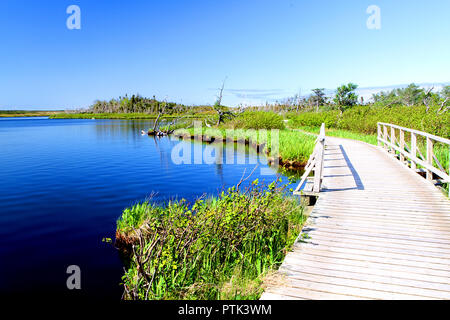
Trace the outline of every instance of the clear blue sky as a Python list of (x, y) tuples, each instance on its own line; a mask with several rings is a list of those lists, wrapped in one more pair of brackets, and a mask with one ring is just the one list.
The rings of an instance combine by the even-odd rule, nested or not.
[[(316, 86), (331, 89), (343, 83), (353, 81), (361, 87), (384, 86), (396, 84), (450, 81), (450, 0), (344, 0), (340, 1), (306, 0), (267, 1), (263, 0), (190, 1), (46, 0), (0, 0), (0, 109), (42, 109), (86, 107), (96, 99), (108, 99), (129, 93), (137, 93), (189, 104), (214, 103), (217, 88), (226, 76), (226, 93), (223, 103), (231, 105), (252, 100), (263, 101), (290, 95), (300, 91), (303, 95)], [(66, 7), (76, 3), (81, 9), (81, 30), (68, 30), (66, 26)], [(366, 27), (367, 7), (374, 4), (381, 8), (381, 30), (370, 30)]]

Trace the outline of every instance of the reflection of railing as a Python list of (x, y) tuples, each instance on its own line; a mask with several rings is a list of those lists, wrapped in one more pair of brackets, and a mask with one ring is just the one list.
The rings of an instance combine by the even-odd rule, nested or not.
[[(450, 146), (450, 140), (442, 137), (436, 136), (423, 132), (398, 126), (391, 124), (378, 122), (377, 127), (378, 125), (378, 145), (384, 147), (387, 151), (395, 154), (399, 152), (399, 160), (403, 163), (407, 165), (413, 170), (417, 172), (426, 172), (426, 179), (436, 184), (450, 183), (450, 177), (447, 172), (434, 153), (434, 142), (438, 142), (448, 146)], [(418, 136), (426, 138), (426, 156), (424, 156), (418, 147), (417, 142)], [(411, 134), (409, 147), (405, 140), (405, 132), (409, 132)], [(399, 137), (397, 140), (396, 129), (399, 133)], [(434, 174), (440, 179), (434, 179), (433, 174)], [(418, 165), (424, 168), (422, 169), (417, 169)], [(388, 128), (390, 129), (390, 133), (388, 133)], [(436, 162), (436, 168), (434, 165)]]
[[(294, 194), (317, 194), (320, 192), (323, 175), (323, 164), (325, 145), (325, 124), (323, 123), (320, 128), (320, 132), (317, 138), (316, 143), (314, 150), (309, 159), (305, 168), (305, 171), (297, 188), (295, 189)], [(314, 169), (314, 176), (311, 183), (308, 183), (308, 177)], [(302, 188), (306, 182), (307, 184), (303, 190)]]

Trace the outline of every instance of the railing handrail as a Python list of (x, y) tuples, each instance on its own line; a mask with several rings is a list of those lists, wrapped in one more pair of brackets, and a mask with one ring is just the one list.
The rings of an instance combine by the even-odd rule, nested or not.
[(448, 139), (421, 131), (400, 126), (388, 123), (378, 122), (378, 125), (382, 125), (387, 126), (412, 133), (414, 133), (422, 136), (427, 137), (433, 140), (446, 144), (450, 145), (450, 139)]
[(323, 175), (323, 163), (325, 144), (325, 123), (322, 123), (319, 134), (315, 142), (315, 146), (313, 151), (307, 163), (304, 174), (303, 174), (300, 182), (294, 192), (295, 193), (299, 192), (302, 187), (305, 183), (310, 173), (314, 170), (314, 175), (313, 192), (316, 193), (320, 192)]
[[(450, 147), (450, 140), (442, 137), (437, 136), (424, 132), (387, 123), (379, 122), (377, 124), (377, 137), (378, 145), (381, 146), (389, 152), (394, 153), (398, 152), (399, 156), (398, 159), (412, 170), (417, 171), (417, 165), (421, 166), (425, 169), (426, 175), (426, 179), (436, 184), (441, 183), (450, 183), (450, 177), (437, 158), (433, 151), (434, 141), (446, 144)], [(423, 155), (417, 145), (417, 137), (418, 135), (426, 138), (426, 156)], [(409, 132), (411, 135), (411, 140), (409, 147), (405, 140), (405, 132)], [(434, 174), (443, 180), (433, 180), (433, 174)], [(399, 140), (396, 136), (396, 129), (399, 129)], [(440, 168), (434, 167), (434, 161), (436, 165)], [(388, 132), (388, 126), (390, 129), (390, 135)], [(418, 159), (420, 155), (422, 159)], [(408, 159), (411, 161), (404, 161)]]

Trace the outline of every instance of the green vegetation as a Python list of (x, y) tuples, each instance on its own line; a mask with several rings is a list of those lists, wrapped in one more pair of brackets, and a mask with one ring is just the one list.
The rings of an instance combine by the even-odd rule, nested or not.
[(321, 123), (325, 123), (327, 128), (332, 128), (345, 130), (367, 134), (377, 134), (377, 122), (382, 122), (395, 124), (401, 126), (426, 132), (446, 138), (450, 138), (450, 113), (436, 114), (438, 107), (430, 107), (427, 112), (427, 106), (415, 106), (411, 107), (403, 106), (392, 107), (360, 106), (356, 106), (347, 110), (341, 115), (339, 111), (335, 110), (316, 112), (305, 112), (296, 114), (292, 113), (288, 114), (289, 121), (289, 125), (295, 128), (304, 126), (311, 127), (316, 127), (321, 125)]
[[(52, 119), (126, 119), (130, 120), (137, 119), (156, 119), (158, 116), (158, 114), (138, 113), (69, 113), (63, 112), (65, 113), (60, 113), (54, 114), (49, 117)], [(181, 117), (181, 116), (189, 118), (201, 118), (205, 116), (201, 114), (187, 115), (173, 114), (166, 114), (161, 116), (162, 119), (171, 119)]]
[(263, 278), (278, 267), (300, 232), (305, 219), (303, 209), (295, 198), (285, 195), (285, 186), (278, 185), (277, 181), (265, 186), (255, 180), (248, 188), (241, 190), (239, 185), (221, 193), (218, 197), (207, 199), (199, 199), (192, 205), (183, 200), (169, 202), (160, 207), (147, 202), (125, 209), (117, 224), (116, 244), (126, 252), (130, 259), (123, 281), (125, 299), (257, 299), (263, 291), (262, 282)]
[(43, 117), (50, 116), (57, 113), (62, 112), (60, 111), (39, 111), (19, 110), (0, 110), (0, 117)]
[(356, 95), (354, 91), (356, 90), (358, 86), (356, 84), (350, 83), (346, 85), (343, 85), (337, 88), (336, 93), (334, 100), (334, 102), (342, 114), (343, 111), (357, 104), (358, 100), (358, 96)]
[(266, 130), (275, 129), (285, 129), (285, 125), (282, 116), (271, 112), (257, 111), (255, 112), (245, 112), (234, 118), (234, 119), (227, 123), (226, 127), (232, 128), (243, 129), (268, 129)]

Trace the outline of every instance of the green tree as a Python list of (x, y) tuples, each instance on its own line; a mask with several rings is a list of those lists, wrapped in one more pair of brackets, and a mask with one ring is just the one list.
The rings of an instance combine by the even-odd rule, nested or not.
[(408, 106), (412, 106), (421, 104), (425, 94), (424, 90), (415, 84), (413, 83), (407, 87), (403, 89), (397, 89), (397, 94), (401, 101)]
[(357, 88), (358, 87), (355, 83), (350, 83), (346, 85), (343, 85), (337, 88), (336, 93), (334, 100), (335, 103), (341, 112), (341, 114), (342, 114), (344, 110), (357, 104), (358, 98), (357, 94), (354, 92)]
[(312, 92), (315, 94), (311, 97), (313, 102), (316, 106), (316, 111), (318, 111), (320, 106), (324, 105), (326, 103), (326, 99), (324, 90), (326, 90), (323, 88), (317, 88), (312, 90)]

